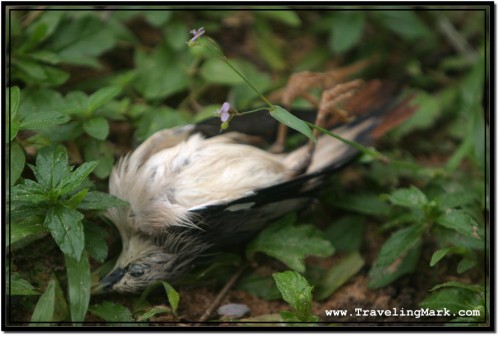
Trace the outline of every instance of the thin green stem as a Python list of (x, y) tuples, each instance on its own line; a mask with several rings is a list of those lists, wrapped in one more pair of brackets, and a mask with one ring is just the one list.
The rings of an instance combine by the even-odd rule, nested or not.
[(306, 122), (306, 124), (310, 126), (310, 127), (330, 136), (339, 140), (357, 149), (361, 152), (383, 161), (388, 161), (388, 158), (384, 155), (376, 150), (372, 149), (369, 148), (361, 144), (344, 138), (336, 134), (335, 134), (328, 130), (320, 127), (312, 123)]
[(265, 111), (269, 111), (269, 108), (265, 107), (260, 107), (262, 108), (259, 108), (252, 110), (247, 111), (239, 113), (237, 114), (240, 116), (253, 113), (265, 110)]

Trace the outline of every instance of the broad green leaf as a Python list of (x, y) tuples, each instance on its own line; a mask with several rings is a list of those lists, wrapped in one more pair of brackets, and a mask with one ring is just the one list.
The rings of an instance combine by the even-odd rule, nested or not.
[(273, 273), (272, 275), (281, 294), (284, 301), (290, 304), (294, 310), (294, 314), (301, 322), (316, 321), (318, 318), (312, 315), (312, 291), (313, 287), (308, 284), (307, 280), (295, 271), (287, 271), (280, 273)]
[(105, 140), (109, 133), (109, 126), (108, 122), (105, 118), (101, 117), (93, 117), (83, 123), (83, 127), (86, 133), (92, 137), (99, 140)]
[(420, 254), (421, 236), (425, 227), (418, 224), (398, 230), (393, 233), (389, 239), (383, 245), (369, 273), (369, 288), (376, 288), (385, 286), (406, 273), (412, 272), (416, 266)]
[(421, 208), (427, 204), (428, 200), (424, 193), (414, 186), (412, 186), (409, 188), (399, 189), (391, 193), (388, 197), (389, 201), (396, 205), (413, 208)]
[(424, 227), (418, 224), (417, 224), (399, 230), (393, 233), (386, 241), (382, 247), (376, 260), (375, 264), (383, 266), (388, 266), (394, 262), (415, 245), (420, 241), (424, 230)]
[(24, 217), (23, 220), (27, 222), (22, 222), (12, 221), (9, 232), (10, 236), (7, 241), (7, 245), (12, 244), (16, 242), (24, 239), (28, 237), (36, 235), (41, 233), (46, 232), (42, 225), (43, 218), (39, 217)]
[(99, 162), (93, 161), (91, 162), (86, 162), (81, 165), (75, 170), (63, 178), (56, 188), (59, 194), (65, 194), (73, 191), (81, 185), (90, 174), (97, 166)]
[(16, 119), (12, 120), (11, 119), (10, 124), (9, 135), (7, 135), (6, 141), (9, 142), (15, 139), (20, 129), (20, 122)]
[(22, 295), (38, 295), (39, 293), (29, 282), (22, 278), (19, 274), (14, 272), (6, 276), (6, 291), (9, 296)]
[(72, 322), (83, 322), (86, 314), (90, 299), (91, 279), (89, 260), (86, 252), (84, 251), (79, 261), (65, 254), (65, 258), (68, 280), (68, 291), (69, 305), (71, 313), (71, 318)]
[(456, 231), (461, 234), (467, 237), (476, 239), (481, 240), (484, 238), (484, 232), (482, 228), (479, 228), (479, 224), (468, 214), (464, 211), (455, 209), (451, 209), (446, 212), (435, 220), (437, 223), (442, 226)]
[(54, 190), (61, 181), (69, 172), (68, 163), (68, 157), (65, 148), (61, 145), (54, 145), (42, 148), (38, 153), (36, 159), (36, 169), (34, 172), (38, 182), (44, 187), (49, 190)]
[(144, 114), (139, 121), (137, 130), (136, 131), (136, 138), (141, 141), (145, 140), (150, 136), (157, 131), (164, 129), (182, 125), (186, 124), (187, 120), (180, 112), (180, 111), (166, 107), (162, 107), (160, 108), (148, 109)]
[(83, 151), (85, 161), (97, 161), (98, 165), (93, 172), (97, 177), (103, 179), (108, 177), (113, 167), (114, 161), (114, 148), (110, 143), (90, 139), (84, 146)]
[(134, 322), (132, 314), (128, 308), (120, 304), (107, 301), (90, 306), (89, 311), (93, 314), (103, 319), (108, 322)]
[(234, 70), (223, 61), (218, 58), (210, 58), (203, 64), (200, 70), (200, 73), (204, 80), (210, 83), (215, 83), (220, 84), (231, 85), (243, 83), (244, 81)]
[(323, 278), (317, 286), (315, 297), (319, 301), (326, 299), (356, 274), (357, 274), (364, 264), (364, 261), (359, 252), (353, 252), (342, 259), (329, 270), (326, 273)]
[(70, 197), (68, 200), (64, 200), (62, 203), (63, 205), (72, 209), (76, 209), (86, 196), (88, 192), (88, 188), (84, 188)]
[(268, 301), (273, 300), (280, 299), (281, 297), (279, 290), (278, 290), (272, 277), (270, 276), (263, 276), (256, 274), (250, 274), (250, 275), (241, 279), (237, 285), (237, 289), (240, 289), (259, 297)]
[(369, 279), (368, 288), (373, 289), (383, 287), (391, 283), (406, 274), (414, 272), (420, 258), (421, 242), (415, 245), (392, 263), (388, 265), (383, 265), (376, 262), (372, 267), (369, 274)]
[(417, 130), (427, 129), (433, 126), (439, 118), (442, 112), (442, 108), (439, 102), (439, 96), (432, 95), (423, 91), (417, 91), (415, 98), (412, 99), (411, 104), (417, 107), (417, 110), (404, 122), (391, 132), (391, 134), (398, 138), (408, 134), (412, 131)]
[(15, 86), (7, 89), (7, 97), (11, 97), (9, 98), (11, 99), (6, 101), (6, 109), (7, 113), (12, 121), (16, 116), (20, 103), (20, 99), (21, 95), (19, 87)]
[(467, 284), (455, 281), (448, 281), (450, 282), (443, 283), (435, 286), (429, 291), (434, 291), (443, 288), (453, 287), (456, 288), (461, 288), (476, 292), (479, 294), (484, 294), (484, 287), (480, 285), (471, 284)]
[(438, 250), (434, 252), (431, 258), (430, 265), (432, 267), (434, 266), (449, 253), (452, 249), (452, 247), (447, 247)]
[(90, 222), (84, 222), (85, 244), (85, 249), (91, 257), (93, 257), (97, 262), (104, 263), (107, 257), (108, 253), (108, 246), (106, 240), (108, 236), (108, 232), (100, 227)]
[(294, 11), (288, 10), (287, 11), (285, 7), (284, 10), (268, 10), (258, 11), (254, 12), (256, 16), (259, 16), (268, 18), (279, 22), (291, 27), (298, 27), (301, 25), (301, 21), (298, 15)]
[(367, 194), (350, 195), (346, 195), (334, 200), (333, 205), (336, 207), (364, 214), (370, 215), (381, 216), (385, 216), (389, 214), (390, 210), (390, 206), (376, 195), (365, 193)]
[(357, 216), (345, 216), (337, 221), (325, 230), (325, 237), (330, 240), (337, 251), (352, 252), (359, 250), (363, 241), (365, 230), (365, 225), (366, 221), (363, 217)]
[(323, 257), (331, 256), (334, 252), (334, 248), (329, 241), (324, 238), (322, 231), (311, 225), (301, 225), (295, 226), (288, 216), (266, 228), (248, 245), (246, 253), (250, 259), (255, 253), (260, 252), (264, 253), (281, 261), (294, 270), (301, 272), (305, 271), (304, 259), (311, 255)]
[(69, 121), (70, 117), (66, 115), (56, 111), (52, 111), (48, 112), (40, 112), (34, 113), (21, 120), (20, 124), (20, 128), (24, 130), (36, 130), (45, 128), (65, 123)]
[(55, 302), (56, 285), (56, 281), (53, 279), (51, 279), (45, 291), (39, 299), (36, 305), (33, 313), (31, 319), (31, 326), (47, 326), (44, 324), (37, 324), (35, 323), (49, 322), (53, 321)]
[(117, 86), (111, 86), (100, 89), (89, 96), (88, 111), (92, 112), (96, 110), (113, 99), (121, 92), (121, 88)]
[(459, 274), (463, 273), (468, 270), (476, 266), (477, 265), (477, 261), (476, 259), (469, 256), (466, 256), (462, 259), (461, 259), (457, 266), (457, 273)]
[(484, 317), (484, 296), (474, 291), (468, 289), (455, 287), (447, 287), (434, 292), (420, 303), (419, 302), (419, 307), (432, 309), (433, 310), (443, 310), (443, 308), (449, 309), (451, 314), (457, 314), (461, 310), (474, 310), (482, 307), (482, 317)]
[(82, 116), (86, 115), (89, 110), (89, 100), (87, 96), (84, 92), (78, 91), (72, 91), (67, 94), (64, 99), (64, 106), (60, 109), (65, 113), (71, 115), (75, 115)]
[(447, 210), (445, 209), (455, 208), (468, 205), (472, 203), (478, 199), (478, 195), (477, 195), (471, 191), (464, 190), (457, 192), (445, 193), (437, 197), (436, 200), (441, 210)]
[(167, 295), (170, 304), (174, 313), (178, 312), (177, 311), (178, 306), (180, 298), (180, 297), (177, 291), (167, 282), (163, 281), (162, 283)]
[(156, 27), (159, 27), (168, 22), (172, 16), (174, 12), (166, 10), (159, 10), (155, 11), (144, 11), (143, 14), (147, 22)]
[(36, 204), (48, 200), (48, 197), (44, 188), (37, 183), (30, 180), (26, 179), (23, 184), (19, 184), (12, 187), (11, 191), (10, 200), (16, 202), (22, 202), (32, 204)]
[(175, 52), (164, 43), (160, 43), (152, 53), (147, 53), (142, 50), (138, 49), (135, 55), (135, 60), (137, 72), (137, 77), (134, 82), (135, 89), (147, 100), (157, 100), (165, 98), (188, 88), (189, 75), (186, 72), (193, 57), (186, 53)]
[(61, 21), (60, 25), (64, 26), (64, 29), (59, 29), (55, 31), (47, 45), (47, 49), (58, 54), (62, 62), (73, 64), (84, 65), (98, 67), (99, 65), (96, 57), (113, 47), (116, 42), (113, 32), (107, 25), (103, 25), (98, 17), (93, 15), (79, 18), (78, 20), (65, 19)]
[(8, 177), (10, 178), (9, 182), (11, 187), (14, 185), (21, 175), (24, 169), (25, 165), (25, 161), (26, 159), (24, 150), (17, 141), (11, 143), (7, 148), (8, 151), (7, 156), (8, 164), (6, 168)]
[(432, 32), (418, 16), (415, 11), (407, 10), (378, 10), (373, 12), (374, 17), (383, 25), (409, 42), (419, 38), (432, 38)]
[(365, 14), (361, 11), (341, 11), (333, 17), (332, 24), (330, 32), (329, 45), (334, 52), (341, 53), (347, 51), (357, 44), (361, 37), (363, 32), (365, 20)]
[(118, 198), (113, 195), (98, 191), (90, 191), (86, 196), (84, 200), (78, 206), (78, 208), (88, 210), (93, 209), (93, 210), (113, 208), (114, 207), (120, 207), (127, 206), (128, 202), (125, 201)]
[(292, 114), (285, 109), (279, 106), (275, 105), (270, 111), (270, 115), (274, 118), (280, 122), (293, 129), (305, 135), (310, 139), (315, 140), (311, 128), (302, 120)]
[(79, 262), (84, 248), (84, 237), (82, 221), (83, 215), (77, 211), (63, 206), (53, 206), (48, 209), (44, 224), (44, 227), (48, 228), (52, 236), (63, 253), (67, 256)]

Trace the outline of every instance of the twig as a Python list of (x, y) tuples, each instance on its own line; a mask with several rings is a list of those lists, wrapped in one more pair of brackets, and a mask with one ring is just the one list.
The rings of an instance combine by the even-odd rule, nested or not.
[(455, 50), (465, 56), (469, 62), (474, 62), (477, 57), (477, 53), (464, 37), (459, 33), (450, 21), (446, 16), (440, 13), (436, 13), (438, 27), (441, 32)]
[(241, 275), (248, 265), (247, 263), (243, 264), (231, 277), (220, 292), (218, 294), (212, 303), (205, 311), (198, 321), (199, 322), (204, 322), (208, 320), (214, 310), (220, 303)]

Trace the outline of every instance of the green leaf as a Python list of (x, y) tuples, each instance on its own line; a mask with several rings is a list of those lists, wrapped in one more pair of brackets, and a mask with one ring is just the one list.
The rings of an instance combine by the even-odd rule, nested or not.
[(77, 208), (88, 210), (106, 209), (116, 207), (123, 207), (128, 205), (128, 202), (120, 199), (112, 195), (103, 192), (97, 191), (90, 191), (82, 202)]
[(30, 326), (46, 326), (42, 324), (34, 324), (37, 322), (52, 322), (53, 320), (55, 303), (56, 285), (56, 281), (53, 279), (51, 279), (43, 295), (39, 299), (36, 305), (33, 313), (31, 318), (31, 322)]
[(170, 307), (164, 306), (155, 306), (137, 318), (137, 321), (141, 322), (143, 321), (147, 321), (153, 317), (159, 314), (161, 314), (168, 313), (168, 314), (172, 313), (172, 309)]
[(82, 221), (83, 215), (77, 211), (63, 206), (54, 206), (49, 208), (44, 223), (44, 227), (48, 228), (52, 236), (63, 253), (79, 262), (84, 248), (84, 237)]
[(39, 292), (35, 290), (35, 288), (29, 282), (22, 278), (19, 274), (14, 272), (9, 275), (6, 276), (6, 290), (9, 296), (22, 295), (39, 295)]
[(408, 10), (378, 10), (372, 12), (375, 18), (383, 25), (409, 42), (419, 38), (432, 38), (432, 32), (417, 15), (416, 12)]
[(93, 117), (83, 123), (83, 127), (86, 133), (92, 137), (99, 140), (105, 140), (109, 133), (109, 126), (108, 122), (105, 118), (101, 117)]
[(69, 199), (62, 202), (63, 205), (72, 209), (76, 209), (78, 206), (86, 196), (88, 192), (88, 189), (86, 188), (84, 189), (83, 189), (71, 196)]
[(97, 161), (98, 165), (93, 172), (97, 177), (103, 179), (108, 177), (113, 167), (114, 161), (114, 149), (112, 145), (106, 142), (99, 141), (91, 139), (84, 145), (83, 151), (84, 157), (86, 161)]
[(350, 195), (343, 196), (335, 200), (333, 204), (336, 207), (347, 210), (369, 215), (380, 216), (385, 216), (389, 214), (390, 210), (390, 206), (379, 197), (379, 196), (367, 193), (366, 194)]
[[(65, 254), (65, 258), (68, 280), (68, 296), (70, 305), (71, 319), (74, 322), (83, 322), (86, 314), (90, 299), (91, 279), (89, 260), (86, 252), (84, 251), (79, 261)], [(83, 235), (81, 239), (83, 242)]]
[(41, 233), (46, 232), (42, 225), (43, 218), (39, 217), (25, 216), (22, 220), (26, 222), (12, 221), (10, 228), (10, 240), (11, 241), (7, 240), (7, 245), (11, 245), (18, 241), (22, 240), (28, 237), (36, 235)]
[(447, 248), (443, 248), (434, 252), (431, 258), (430, 265), (432, 267), (434, 266), (449, 253), (452, 249), (452, 247), (445, 247)]
[(450, 281), (435, 286), (429, 291), (434, 291), (443, 288), (452, 287), (457, 288), (461, 288), (476, 292), (479, 294), (484, 294), (484, 287), (480, 285), (468, 284), (463, 283), (455, 281)]
[(279, 299), (281, 298), (280, 292), (277, 288), (273, 279), (271, 276), (263, 276), (256, 274), (250, 274), (250, 275), (240, 280), (237, 286), (237, 289), (240, 289), (268, 301)]
[(75, 170), (70, 174), (65, 176), (56, 187), (57, 190), (60, 195), (72, 192), (81, 185), (94, 169), (97, 167), (98, 163), (94, 161), (92, 162), (86, 162), (81, 165)]
[(325, 230), (325, 237), (330, 240), (337, 251), (352, 252), (359, 250), (362, 244), (364, 236), (366, 219), (360, 216), (344, 216)]
[(167, 282), (163, 281), (162, 283), (167, 295), (170, 304), (174, 313), (178, 312), (177, 311), (178, 306), (180, 298), (180, 297), (177, 291)]
[(26, 179), (23, 184), (19, 184), (12, 187), (11, 192), (11, 201), (16, 202), (22, 202), (30, 204), (35, 204), (46, 201), (48, 197), (44, 188), (37, 183), (28, 179)]
[(42, 148), (38, 153), (36, 159), (36, 169), (33, 171), (39, 183), (48, 190), (54, 190), (64, 177), (69, 173), (68, 162), (68, 157), (65, 148), (61, 145), (53, 145), (51, 146)]
[(423, 233), (424, 229), (422, 225), (417, 224), (399, 230), (393, 233), (390, 237), (384, 244), (381, 249), (375, 263), (376, 264), (387, 266), (391, 264), (399, 258), (407, 251), (419, 242)]
[(200, 70), (200, 73), (204, 80), (210, 83), (214, 83), (227, 85), (231, 85), (243, 83), (244, 81), (234, 70), (223, 61), (218, 58), (210, 58), (203, 64)]
[(474, 310), (480, 307), (483, 308), (481, 317), (484, 317), (484, 297), (476, 292), (468, 289), (455, 287), (451, 287), (449, 288), (445, 288), (434, 292), (420, 303), (419, 302), (419, 307), (432, 309), (433, 310), (443, 310), (443, 308), (449, 309), (451, 314), (457, 314), (461, 310)]
[(121, 88), (118, 86), (111, 86), (103, 88), (90, 95), (88, 103), (88, 112), (93, 112), (116, 97), (121, 91)]
[(187, 71), (193, 58), (189, 54), (176, 52), (164, 43), (160, 43), (151, 54), (139, 49), (136, 50), (135, 59), (137, 72), (138, 76), (134, 82), (135, 89), (147, 100), (156, 100), (165, 98), (188, 88), (189, 78)]
[(305, 135), (310, 139), (315, 141), (315, 138), (311, 129), (305, 122), (292, 114), (285, 109), (279, 106), (275, 105), (270, 111), (270, 115), (274, 118), (280, 122), (293, 129)]
[(6, 100), (6, 110), (9, 115), (11, 120), (15, 118), (20, 104), (20, 99), (21, 95), (19, 87), (15, 86), (13, 87), (9, 87), (7, 90), (7, 97), (10, 97), (10, 100)]
[(156, 11), (144, 11), (143, 14), (147, 22), (155, 27), (159, 27), (168, 22), (174, 13), (172, 11), (164, 10), (158, 10)]
[(477, 260), (468, 256), (466, 256), (458, 263), (457, 268), (457, 273), (459, 274), (463, 273), (468, 270), (476, 266), (477, 264)]
[(97, 261), (104, 264), (108, 254), (108, 248), (106, 240), (108, 232), (100, 227), (90, 222), (84, 222), (85, 244), (85, 249), (89, 254), (92, 257)]
[(428, 200), (424, 193), (414, 186), (409, 187), (411, 188), (399, 189), (393, 192), (388, 196), (389, 201), (396, 205), (412, 208), (421, 208), (428, 204)]
[(28, 116), (20, 121), (20, 129), (25, 130), (36, 130), (45, 128), (66, 123), (70, 120), (70, 117), (66, 115), (56, 111), (52, 111), (48, 112), (40, 112), (34, 113)]
[(47, 49), (56, 53), (62, 62), (73, 64), (84, 65), (95, 67), (99, 67), (96, 57), (114, 46), (116, 42), (113, 31), (107, 25), (103, 25), (101, 21), (96, 15), (82, 17), (77, 20), (63, 19), (60, 24), (65, 29), (57, 29), (54, 33), (47, 45)]
[(311, 225), (305, 225), (293, 226), (293, 220), (289, 217), (285, 217), (265, 229), (248, 245), (246, 253), (250, 259), (256, 252), (261, 252), (277, 259), (284, 263), (289, 267), (300, 272), (305, 272), (304, 258), (311, 255), (323, 257), (331, 256), (334, 252), (334, 248), (328, 240), (324, 239), (323, 234), (320, 230)]
[(406, 228), (401, 229), (393, 233), (389, 239), (383, 245), (369, 273), (369, 288), (376, 288), (384, 286), (390, 283), (401, 276), (405, 274), (413, 271), (416, 266), (420, 254), (421, 238), (424, 228), (423, 226), (417, 224)]
[(312, 315), (312, 287), (308, 284), (307, 280), (298, 273), (294, 271), (287, 271), (280, 273), (273, 273), (272, 275), (281, 294), (283, 299), (284, 300), (291, 305), (294, 310), (294, 314), (301, 322), (317, 321), (317, 317)]
[(433, 126), (439, 118), (442, 112), (441, 106), (439, 102), (439, 96), (435, 96), (423, 91), (416, 91), (416, 96), (412, 99), (411, 104), (417, 107), (417, 110), (405, 121), (390, 133), (397, 138), (400, 138), (415, 130), (420, 130), (427, 129)]
[(326, 299), (350, 279), (360, 271), (364, 264), (364, 261), (359, 252), (353, 252), (342, 259), (329, 270), (326, 273), (320, 282), (317, 286), (317, 290), (315, 294), (316, 299), (321, 301)]
[(114, 303), (107, 301), (101, 302), (103, 303), (93, 305), (89, 307), (89, 311), (93, 314), (103, 319), (108, 322), (133, 322), (134, 320), (132, 314), (128, 308), (120, 304)]
[(333, 17), (330, 33), (329, 45), (332, 50), (337, 53), (345, 52), (352, 48), (360, 39), (363, 32), (365, 21), (365, 14), (361, 12), (342, 11)]
[(286, 6), (283, 10), (272, 10), (254, 11), (255, 15), (268, 18), (279, 22), (291, 27), (298, 27), (301, 25), (301, 21), (299, 17), (295, 12), (290, 10), (286, 10)]
[(476, 239), (481, 241), (484, 237), (484, 231), (480, 228), (478, 223), (468, 214), (464, 211), (455, 209), (450, 209), (442, 215), (436, 219), (437, 223), (442, 226), (456, 231), (461, 234), (467, 237)]
[(10, 144), (7, 148), (8, 151), (7, 156), (7, 161), (8, 163), (6, 168), (7, 172), (7, 177), (11, 177), (10, 178), (9, 182), (12, 187), (20, 177), (24, 169), (25, 165), (25, 161), (26, 159), (24, 150), (17, 141)]

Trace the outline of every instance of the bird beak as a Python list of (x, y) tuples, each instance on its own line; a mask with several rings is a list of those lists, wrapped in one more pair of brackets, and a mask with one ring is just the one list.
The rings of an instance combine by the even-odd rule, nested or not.
[(99, 282), (96, 286), (92, 287), (91, 292), (93, 295), (106, 293), (111, 291), (114, 284), (121, 280), (121, 279), (125, 273), (125, 269), (123, 268), (117, 268), (110, 273), (99, 281)]

